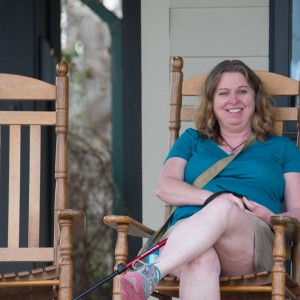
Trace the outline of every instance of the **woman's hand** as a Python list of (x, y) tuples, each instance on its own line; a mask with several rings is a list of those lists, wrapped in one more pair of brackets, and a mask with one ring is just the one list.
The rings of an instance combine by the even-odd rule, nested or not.
[(270, 226), (271, 226), (270, 219), (271, 216), (275, 214), (274, 213), (266, 207), (255, 202), (247, 199), (246, 197), (243, 197), (243, 203), (246, 205), (250, 212), (251, 213), (258, 218), (262, 220)]
[(243, 202), (242, 199), (234, 195), (229, 192), (230, 193), (226, 193), (222, 194), (216, 198), (221, 198), (226, 199), (236, 204), (241, 210), (245, 210), (245, 207)]

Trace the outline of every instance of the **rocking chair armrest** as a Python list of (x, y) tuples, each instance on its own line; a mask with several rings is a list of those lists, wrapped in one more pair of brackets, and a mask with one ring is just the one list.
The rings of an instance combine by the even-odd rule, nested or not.
[(133, 236), (146, 238), (153, 234), (155, 231), (146, 226), (130, 217), (126, 216), (108, 215), (103, 218), (103, 222), (107, 225), (117, 230), (120, 225), (125, 225), (125, 223), (128, 227), (128, 233), (126, 234)]
[(76, 235), (77, 237), (84, 233), (86, 228), (86, 219), (84, 211), (75, 209), (66, 209), (62, 210), (58, 210), (57, 212), (59, 221), (62, 220), (72, 219), (72, 230), (74, 238)]
[(270, 218), (270, 221), (276, 233), (275, 227), (284, 228), (285, 233), (288, 237), (291, 240), (295, 242), (300, 242), (300, 223), (297, 219), (293, 217), (283, 216), (279, 216), (275, 215)]
[(83, 218), (85, 217), (85, 213), (81, 210), (73, 209), (65, 209), (63, 210), (58, 210), (58, 217), (59, 219), (70, 218), (75, 218), (73, 217), (79, 218)]

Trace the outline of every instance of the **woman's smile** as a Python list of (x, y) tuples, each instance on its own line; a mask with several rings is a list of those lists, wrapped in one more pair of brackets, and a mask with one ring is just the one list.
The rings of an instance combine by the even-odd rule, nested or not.
[(226, 109), (227, 112), (232, 113), (238, 113), (242, 111), (244, 109), (240, 108), (239, 109), (237, 108), (233, 109)]

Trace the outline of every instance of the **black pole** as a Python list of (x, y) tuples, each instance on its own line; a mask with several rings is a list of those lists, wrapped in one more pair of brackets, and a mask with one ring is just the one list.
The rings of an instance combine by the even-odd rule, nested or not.
[(117, 265), (117, 270), (103, 279), (96, 283), (81, 294), (72, 300), (77, 300), (81, 299), (86, 295), (93, 291), (94, 290), (98, 287), (105, 283), (116, 276), (119, 275), (127, 270), (128, 268), (132, 266), (135, 261), (144, 259), (146, 257), (150, 254), (154, 252), (166, 244), (167, 240), (167, 238), (159, 243), (155, 246), (145, 252), (126, 264), (127, 265), (121, 264)]
[(85, 291), (81, 294), (72, 300), (78, 300), (80, 299), (94, 290), (101, 285), (105, 283), (116, 276), (124, 272), (128, 269), (124, 264), (119, 264), (116, 271), (98, 282)]

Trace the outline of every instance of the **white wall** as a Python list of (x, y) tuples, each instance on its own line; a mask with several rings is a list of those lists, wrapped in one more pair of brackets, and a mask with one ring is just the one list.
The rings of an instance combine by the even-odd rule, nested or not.
[(209, 71), (214, 65), (223, 60), (235, 58), (244, 60), (251, 68), (268, 70), (269, 40), (269, 0), (141, 0), (142, 26), (142, 149), (143, 179), (143, 220), (145, 224), (155, 229), (161, 225), (163, 220), (163, 205), (154, 195), (157, 179), (167, 153), (168, 127), (169, 77), (169, 71), (170, 57), (178, 55), (184, 57), (184, 77), (188, 78), (200, 73)]
[(163, 220), (163, 211), (161, 202), (155, 197), (154, 192), (158, 175), (163, 163), (167, 148), (167, 140), (168, 132), (167, 128), (168, 116), (168, 107), (167, 107), (169, 91), (169, 1), (163, 0), (142, 0), (142, 9), (141, 13), (142, 25), (142, 152), (143, 200), (143, 220), (146, 225), (157, 229)]

